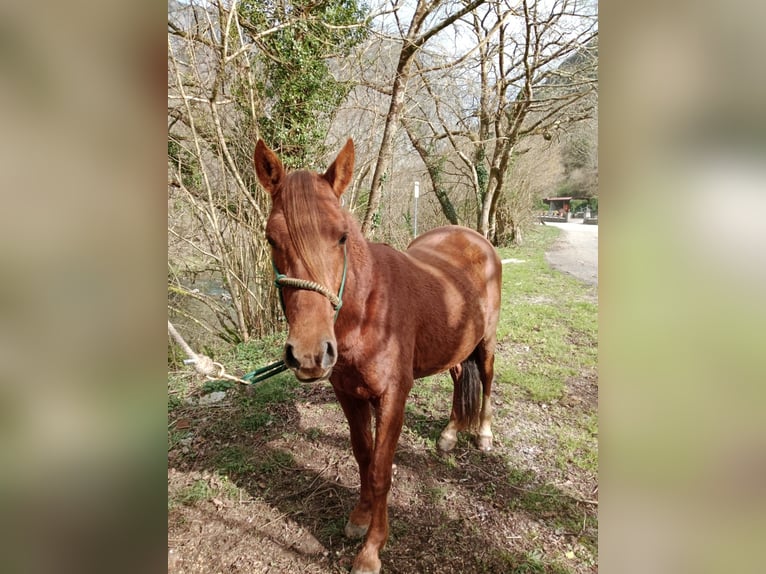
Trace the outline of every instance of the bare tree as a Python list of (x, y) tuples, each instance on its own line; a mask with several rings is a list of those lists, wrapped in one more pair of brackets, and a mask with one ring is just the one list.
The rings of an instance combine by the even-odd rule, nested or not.
[[(446, 7), (441, 0), (418, 0), (411, 19), (406, 28), (399, 26), (402, 38), (402, 42), (395, 73), (391, 86), (390, 104), (386, 116), (381, 143), (372, 177), (370, 192), (365, 215), (362, 224), (362, 231), (367, 235), (371, 235), (373, 218), (379, 207), (381, 190), (384, 176), (391, 164), (391, 152), (403, 105), (406, 85), (411, 73), (413, 59), (418, 51), (433, 37), (459, 19), (487, 1), (488, 0), (472, 0), (453, 13), (442, 16), (439, 10)], [(437, 15), (437, 22), (428, 26), (429, 18)], [(399, 0), (394, 0), (394, 4), (398, 6)]]
[[(483, 11), (474, 10), (461, 21), (472, 34), (474, 47), (458, 62), (450, 62), (437, 55), (421, 53), (416, 62), (418, 90), (411, 93), (411, 116), (403, 120), (411, 140), (431, 174), (446, 155), (456, 158), (462, 166), (466, 181), (470, 183), (476, 203), (476, 228), (488, 238), (495, 240), (498, 202), (506, 188), (514, 155), (522, 139), (535, 135), (551, 140), (574, 123), (592, 117), (595, 109), (596, 61), (593, 47), (597, 34), (595, 7), (572, 0), (537, 1), (523, 0), (519, 3), (504, 0), (488, 4)], [(453, 221), (454, 209), (447, 191), (440, 200), (447, 219)], [(435, 188), (440, 184), (432, 179)]]
[[(168, 16), (168, 170), (171, 207), (168, 225), (169, 241), (169, 305), (171, 311), (183, 315), (203, 329), (230, 342), (247, 341), (251, 334), (262, 334), (270, 329), (275, 318), (269, 280), (268, 255), (264, 245), (254, 240), (264, 225), (267, 206), (265, 194), (254, 184), (251, 176), (249, 144), (258, 133), (253, 121), (260, 106), (255, 87), (255, 74), (248, 56), (252, 46), (243, 33), (236, 2), (219, 1), (179, 5)], [(190, 289), (184, 276), (190, 272), (211, 272), (221, 284), (217, 295)], [(177, 300), (179, 296), (199, 302), (212, 312), (213, 322), (190, 313)]]

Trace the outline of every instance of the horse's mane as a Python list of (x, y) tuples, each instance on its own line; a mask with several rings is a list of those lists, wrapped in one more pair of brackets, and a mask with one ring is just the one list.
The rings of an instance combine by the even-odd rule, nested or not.
[(315, 250), (311, 242), (321, 235), (321, 226), (323, 209), (318, 205), (318, 192), (315, 188), (317, 175), (308, 171), (296, 171), (288, 174), (282, 188), (283, 198), (283, 210), (289, 235), (298, 257), (304, 264), (311, 280), (322, 283), (324, 274), (320, 264), (312, 254)]

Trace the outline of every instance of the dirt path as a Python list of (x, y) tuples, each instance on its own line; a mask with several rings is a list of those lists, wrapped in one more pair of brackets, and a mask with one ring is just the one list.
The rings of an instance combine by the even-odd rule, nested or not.
[(598, 225), (584, 225), (578, 220), (574, 223), (553, 223), (547, 222), (546, 225), (562, 228), (562, 234), (553, 246), (551, 250), (546, 253), (546, 259), (552, 267), (566, 273), (570, 274), (583, 281), (591, 284), (598, 285)]

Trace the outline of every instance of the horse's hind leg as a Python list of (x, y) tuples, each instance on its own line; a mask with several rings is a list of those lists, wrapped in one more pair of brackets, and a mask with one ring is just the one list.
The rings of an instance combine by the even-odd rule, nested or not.
[(476, 350), (476, 358), (480, 376), (482, 383), (482, 405), (479, 417), (479, 428), (477, 436), (477, 445), (480, 450), (484, 451), (488, 451), (492, 449), (493, 435), (491, 427), (493, 409), (491, 401), (491, 391), (494, 378), (494, 364), (496, 341), (496, 337), (493, 331), (489, 336), (485, 337), (478, 346)]
[(492, 417), (491, 390), (494, 377), (494, 359), (496, 343), (496, 336), (492, 332), (476, 346), (474, 351), (466, 360), (450, 369), (450, 373), (454, 384), (452, 409), (449, 422), (441, 434), (437, 445), (442, 452), (449, 452), (457, 444), (457, 433), (466, 429), (474, 430), (478, 425), (477, 445), (480, 450), (487, 451), (492, 449), (493, 434), (491, 428)]
[(462, 374), (462, 366), (459, 364), (449, 369), (453, 382), (453, 406), (451, 412), (449, 423), (441, 433), (438, 443), (439, 450), (446, 452), (452, 451), (457, 442), (457, 432), (463, 429), (465, 425), (461, 425), (458, 420), (455, 406), (460, 399), (459, 393), (460, 393), (459, 381)]

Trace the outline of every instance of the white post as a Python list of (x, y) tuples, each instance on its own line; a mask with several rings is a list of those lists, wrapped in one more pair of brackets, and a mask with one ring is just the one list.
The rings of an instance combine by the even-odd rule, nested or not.
[(415, 180), (414, 185), (414, 219), (413, 217), (414, 236), (417, 237), (417, 217), (418, 209), (419, 187), (419, 182)]

